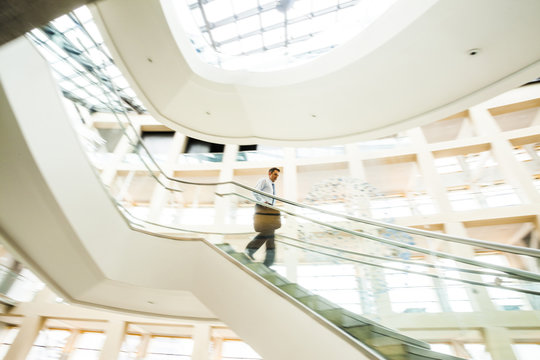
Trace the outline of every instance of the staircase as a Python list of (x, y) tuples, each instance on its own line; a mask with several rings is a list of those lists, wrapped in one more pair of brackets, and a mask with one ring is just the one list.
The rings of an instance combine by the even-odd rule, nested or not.
[(382, 355), (382, 358), (390, 360), (464, 360), (457, 357), (432, 351), (429, 344), (403, 335), (396, 331), (376, 323), (359, 315), (342, 308), (322, 297), (313, 293), (273, 271), (261, 263), (251, 261), (244, 253), (238, 252), (228, 243), (215, 245), (220, 249), (268, 282), (274, 285), (291, 298), (302, 304), (328, 321), (357, 341), (363, 343)]

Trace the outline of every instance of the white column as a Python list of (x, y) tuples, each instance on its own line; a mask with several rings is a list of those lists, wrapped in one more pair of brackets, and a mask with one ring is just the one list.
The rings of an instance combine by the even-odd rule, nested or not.
[(491, 360), (518, 360), (513, 352), (511, 339), (509, 335), (509, 332), (506, 328), (498, 327), (483, 328), (486, 344), (486, 349), (491, 355)]
[[(173, 176), (178, 156), (184, 149), (187, 139), (185, 135), (175, 132), (172, 143), (167, 154), (166, 162), (162, 168), (164, 172), (167, 176)], [(167, 199), (168, 192), (161, 184), (156, 184), (150, 201), (150, 205), (148, 217), (149, 220), (155, 222), (159, 222), (160, 216)], [(159, 177), (164, 184), (168, 185), (168, 181), (164, 176), (160, 174)], [(171, 188), (179, 188), (171, 183)]]
[[(239, 146), (235, 144), (226, 144), (223, 155), (221, 170), (219, 176), (219, 182), (227, 182), (233, 180), (234, 172), (234, 166), (236, 162)], [(237, 202), (239, 198), (228, 196), (224, 197), (216, 196), (214, 201), (215, 213), (215, 217), (214, 224), (219, 226), (225, 224), (227, 216), (232, 216), (228, 214), (228, 210), (231, 209), (231, 205)], [(233, 191), (239, 192), (242, 189), (236, 188), (232, 188), (228, 185), (219, 185), (216, 189), (218, 193), (227, 193)]]
[[(123, 135), (116, 147), (113, 153), (113, 156), (111, 160), (103, 170), (101, 174), (101, 179), (104, 185), (110, 186), (116, 175), (117, 169), (126, 155), (132, 148), (129, 138), (135, 144), (136, 134), (130, 126), (126, 130), (131, 136)], [(134, 124), (135, 131), (140, 134), (141, 129), (139, 125)]]
[[(483, 314), (484, 317), (489, 317), (496, 309), (489, 296), (486, 287), (482, 286), (466, 285), (468, 295), (472, 303), (473, 311)], [(466, 258), (473, 259), (474, 257), (474, 252), (473, 247), (463, 244), (448, 242), (450, 253)], [(444, 224), (445, 232), (450, 235), (462, 237), (468, 237), (467, 231), (463, 223), (453, 222), (449, 222)], [(480, 275), (463, 273), (462, 275), (464, 279), (470, 280), (482, 283), (483, 281)], [(469, 268), (475, 268), (466, 264), (458, 263), (458, 267)]]
[[(297, 202), (298, 196), (298, 183), (296, 159), (296, 149), (287, 147), (283, 149), (284, 153), (284, 161), (282, 181), (283, 191), (283, 197)], [(284, 252), (284, 257), (283, 257), (286, 270), (286, 275), (289, 280), (296, 283), (297, 277), (297, 269), (298, 265), (299, 249), (293, 247), (287, 246)], [(284, 234), (296, 238), (298, 234), (298, 224), (295, 217), (288, 216), (286, 220), (286, 226), (280, 231)], [(284, 207), (294, 212), (298, 210), (291, 206)]]
[(116, 359), (118, 358), (122, 343), (124, 339), (127, 326), (126, 322), (119, 320), (110, 320), (107, 326), (106, 335), (106, 339), (100, 354), (99, 360), (103, 360)]
[(23, 360), (27, 357), (37, 336), (45, 323), (46, 318), (36, 315), (29, 315), (25, 317), (18, 334), (13, 343), (10, 347), (4, 359), (5, 360)]
[(194, 360), (208, 360), (209, 358), (210, 341), (211, 335), (211, 329), (210, 325), (204, 324), (198, 324), (194, 326), (194, 332), (193, 336), (194, 344), (193, 353), (191, 359)]
[(362, 181), (366, 181), (365, 169), (363, 163), (360, 151), (357, 144), (346, 144), (346, 155), (348, 163), (349, 172), (352, 178), (360, 179)]
[(81, 334), (81, 331), (77, 329), (73, 330), (72, 330), (70, 335), (63, 350), (61, 355), (60, 360), (69, 360), (70, 355), (74, 348), (76, 341), (77, 337)]
[(536, 189), (532, 181), (532, 177), (528, 172), (516, 158), (513, 154), (513, 147), (509, 141), (503, 137), (502, 133), (496, 122), (487, 109), (478, 106), (469, 109), (470, 116), (476, 125), (477, 131), (488, 137), (491, 143), (491, 152), (499, 164), (499, 168), (508, 184), (509, 184), (522, 193), (523, 200), (529, 203), (536, 204), (540, 207), (540, 194)]
[(417, 160), (420, 171), (423, 177), (423, 181), (426, 187), (427, 192), (438, 205), (440, 213), (447, 213), (452, 211), (451, 205), (445, 188), (434, 164), (435, 159), (429, 148), (426, 140), (421, 128), (417, 127), (408, 131), (407, 132), (417, 153)]
[(151, 339), (151, 335), (147, 333), (141, 335), (141, 341), (138, 347), (137, 355), (136, 360), (143, 360), (146, 358), (148, 347), (149, 344)]
[(223, 343), (224, 339), (221, 337), (215, 337), (213, 342), (214, 344), (212, 360), (220, 360), (222, 359), (222, 355)]

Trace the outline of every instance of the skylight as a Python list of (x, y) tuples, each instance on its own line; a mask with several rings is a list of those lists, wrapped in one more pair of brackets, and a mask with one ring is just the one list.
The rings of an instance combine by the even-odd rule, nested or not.
[(366, 28), (384, 13), (396, 0), (282, 0), (278, 1), (258, 0), (184, 0), (186, 4), (185, 11), (179, 10), (180, 20), (195, 50), (204, 62), (226, 70), (270, 71), (290, 67), (317, 58), (349, 40)]

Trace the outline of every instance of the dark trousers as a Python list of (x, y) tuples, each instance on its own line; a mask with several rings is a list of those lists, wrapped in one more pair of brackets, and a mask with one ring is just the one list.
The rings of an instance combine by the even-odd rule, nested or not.
[(246, 249), (252, 256), (262, 245), (266, 243), (266, 252), (265, 259), (263, 263), (267, 266), (271, 266), (274, 262), (275, 256), (275, 234), (274, 230), (260, 233), (254, 237), (252, 241), (247, 244)]

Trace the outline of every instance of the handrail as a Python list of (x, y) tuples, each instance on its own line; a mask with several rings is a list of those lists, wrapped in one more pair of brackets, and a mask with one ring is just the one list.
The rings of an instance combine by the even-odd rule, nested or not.
[[(332, 257), (376, 267), (395, 270), (435, 278), (465, 283), (470, 285), (490, 287), (540, 296), (540, 292), (532, 290), (523, 289), (477, 281), (449, 277), (398, 268), (391, 267), (341, 256), (311, 249), (283, 241), (277, 240), (287, 245)], [(364, 254), (344, 249), (338, 249), (318, 244), (310, 243), (290, 237), (278, 234), (278, 236), (291, 240), (331, 250), (331, 251), (349, 253), (355, 255), (373, 258), (381, 260), (399, 262), (415, 265), (461, 271), (481, 275), (485, 275), (503, 277), (507, 277), (519, 280), (524, 280), (522, 276), (509, 275), (480, 271), (443, 266), (438, 266), (430, 264), (425, 264), (409, 262), (402, 260), (387, 258)], [(137, 217), (133, 215), (120, 203), (116, 202), (118, 207), (124, 211), (131, 217), (139, 221), (156, 226), (181, 231), (212, 235), (233, 235), (234, 233), (229, 233), (209, 232), (188, 230), (152, 222)], [(481, 263), (477, 266), (492, 268), (492, 270), (502, 270), (495, 269), (500, 266), (485, 263)], [(173, 237), (166, 234), (159, 234), (161, 237), (174, 239)], [(133, 230), (142, 231), (136, 227), (130, 226)], [(125, 218), (131, 226), (133, 224), (129, 219)], [(244, 235), (252, 233), (236, 233)], [(530, 281), (530, 278), (525, 280)]]
[(337, 255), (329, 254), (322, 251), (313, 250), (299, 245), (293, 244), (287, 242), (281, 241), (284, 244), (305, 250), (325, 255), (332, 257), (337, 258), (370, 266), (399, 271), (407, 272), (407, 273), (419, 275), (433, 278), (446, 280), (464, 283), (471, 285), (492, 287), (500, 289), (514, 291), (523, 293), (531, 295), (540, 295), (540, 291), (529, 290), (494, 284), (493, 284), (471, 280), (462, 279), (432, 274), (411, 270), (406, 270), (394, 267), (382, 265), (370, 262), (352, 259), (345, 257)]
[[(304, 219), (320, 225), (350, 234), (389, 245), (423, 253), (428, 255), (432, 255), (453, 260), (470, 265), (488, 268), (510, 274), (533, 281), (540, 281), (540, 274), (518, 269), (511, 268), (498, 265), (490, 264), (470, 259), (433, 250), (428, 250), (421, 247), (406, 244), (396, 241), (376, 236), (363, 232), (348, 229), (311, 218), (269, 205), (256, 202), (261, 205), (280, 211), (284, 213)], [(235, 195), (247, 199), (249, 198), (239, 194)]]
[(514, 279), (523, 280), (521, 277), (498, 272), (492, 272), (475, 270), (467, 268), (462, 268), (443, 265), (436, 265), (428, 263), (421, 263), (413, 261), (394, 258), (361, 253), (356, 251), (333, 247), (298, 239), (281, 234), (276, 234), (277, 236), (300, 243), (340, 253), (342, 253), (384, 261), (400, 263), (408, 265), (425, 267), (432, 269), (443, 269), (445, 270), (463, 272), (478, 275), (484, 275), (509, 278)]
[[(253, 193), (256, 193), (293, 206), (311, 210), (333, 216), (369, 225), (376, 226), (412, 234), (424, 236), (440, 240), (458, 243), (511, 253), (515, 254), (524, 255), (540, 258), (540, 250), (505, 244), (496, 243), (480, 240), (438, 233), (425, 230), (416, 229), (361, 217), (356, 217), (323, 209), (300, 203), (271, 194), (264, 192), (233, 180), (221, 182), (206, 182), (208, 183), (187, 181), (168, 176), (153, 158), (149, 151), (146, 147), (141, 137), (137, 134), (138, 139), (148, 156), (155, 165), (162, 176), (168, 180), (174, 182), (188, 185), (207, 186), (232, 185), (240, 187)], [(150, 168), (141, 157), (141, 160), (147, 169), (152, 173)], [(228, 195), (238, 195), (234, 193), (232, 194), (216, 194), (221, 196)], [(246, 198), (247, 200), (255, 203), (256, 201), (252, 199)], [(166, 189), (173, 191), (183, 191), (169, 188)], [(161, 181), (157, 180), (164, 186)]]
[[(471, 285), (492, 287), (494, 288), (512, 291), (533, 295), (540, 296), (540, 291), (531, 290), (470, 280), (450, 277), (393, 267), (355, 259), (353, 259), (312, 249), (280, 240), (275, 240), (284, 244), (312, 252), (365, 265), (404, 272), (434, 278), (459, 282)], [(438, 266), (430, 264), (424, 264), (409, 262), (402, 260), (387, 258), (364, 254), (348, 250), (331, 248), (323, 245), (310, 243), (290, 237), (278, 234), (278, 236), (291, 240), (331, 250), (331, 251), (349, 253), (355, 255), (373, 258), (381, 260), (399, 262), (415, 265), (461, 271), (481, 275), (504, 277), (520, 280), (525, 280), (520, 276), (506, 275), (502, 274), (480, 271), (443, 266)], [(230, 235), (234, 233), (223, 233), (213, 232), (193, 231), (151, 222), (143, 219), (138, 218), (130, 213), (127, 209), (117, 202), (117, 205), (133, 218), (144, 223), (175, 230), (182, 231), (213, 235)], [(161, 237), (173, 239), (175, 238), (166, 234), (159, 234)], [(490, 267), (492, 264), (481, 263), (483, 267)], [(136, 227), (130, 226), (134, 231), (143, 231)], [(131, 226), (133, 224), (129, 219), (125, 218)], [(249, 233), (237, 233), (240, 234), (251, 234)], [(494, 264), (493, 267), (499, 267)], [(531, 279), (525, 279), (527, 282)]]
[[(486, 241), (444, 234), (397, 225), (371, 219), (356, 217), (323, 209), (300, 203), (270, 194), (232, 180), (223, 182), (207, 182), (207, 183), (187, 181), (171, 177), (165, 174), (161, 168), (149, 153), (147, 148), (143, 145), (143, 141), (140, 137), (139, 140), (147, 153), (149, 158), (153, 161), (161, 175), (170, 181), (188, 185), (209, 186), (230, 185), (234, 185), (254, 193), (256, 193), (293, 206), (311, 210), (333, 216), (369, 225), (376, 226), (412, 234), (424, 236), (440, 240), (458, 243), (511, 253), (515, 254), (524, 255), (540, 258), (540, 250), (511, 245), (495, 243)], [(152, 171), (141, 157), (141, 160), (150, 172)], [(221, 196), (230, 195), (239, 195), (235, 193), (230, 194), (216, 194)], [(254, 199), (246, 198), (250, 202), (256, 203)], [(173, 189), (167, 188), (173, 191), (183, 191)]]

